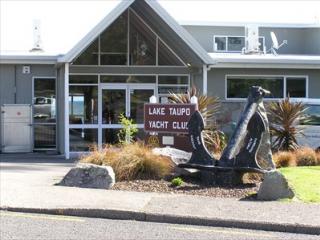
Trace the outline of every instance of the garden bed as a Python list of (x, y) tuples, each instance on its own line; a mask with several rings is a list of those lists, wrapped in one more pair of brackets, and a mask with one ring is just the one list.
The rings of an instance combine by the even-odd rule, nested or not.
[(185, 181), (181, 186), (172, 186), (171, 182), (164, 180), (133, 180), (131, 181), (122, 181), (115, 183), (112, 189), (115, 190), (133, 191), (142, 192), (150, 192), (165, 193), (180, 194), (199, 195), (204, 196), (226, 198), (245, 198), (254, 193), (258, 192), (259, 183), (244, 184), (240, 185), (232, 186), (219, 186), (213, 185), (209, 186), (203, 185), (200, 181), (192, 180)]

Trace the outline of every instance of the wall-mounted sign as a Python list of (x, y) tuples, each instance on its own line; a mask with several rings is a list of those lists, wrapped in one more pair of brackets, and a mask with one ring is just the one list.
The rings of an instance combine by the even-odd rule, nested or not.
[(160, 132), (181, 133), (188, 133), (187, 125), (191, 115), (195, 112), (196, 108), (196, 104), (145, 104), (144, 109), (144, 127), (145, 131), (150, 132)]

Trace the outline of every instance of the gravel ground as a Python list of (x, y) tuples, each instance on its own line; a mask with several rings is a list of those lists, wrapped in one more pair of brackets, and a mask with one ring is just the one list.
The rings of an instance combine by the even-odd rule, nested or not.
[(192, 181), (184, 182), (183, 186), (176, 187), (172, 186), (170, 182), (163, 180), (136, 180), (132, 181), (126, 181), (118, 182), (113, 186), (113, 190), (135, 191), (142, 192), (151, 192), (174, 193), (196, 195), (208, 196), (212, 197), (233, 198), (245, 198), (258, 190), (258, 183), (246, 184), (235, 186), (224, 186), (226, 187), (218, 186), (203, 186), (200, 182)]

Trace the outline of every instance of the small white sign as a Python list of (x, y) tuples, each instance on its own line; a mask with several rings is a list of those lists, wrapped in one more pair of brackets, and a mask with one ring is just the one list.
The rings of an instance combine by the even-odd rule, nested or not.
[(174, 145), (174, 137), (172, 136), (163, 136), (162, 139), (162, 144), (165, 145)]
[(22, 73), (25, 74), (30, 74), (30, 66), (23, 66), (22, 69)]

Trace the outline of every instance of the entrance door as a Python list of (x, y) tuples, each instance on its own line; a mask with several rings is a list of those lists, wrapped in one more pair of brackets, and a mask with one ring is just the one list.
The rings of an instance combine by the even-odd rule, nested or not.
[(118, 134), (121, 127), (119, 120), (121, 114), (131, 119), (138, 125), (139, 131), (136, 138), (142, 138), (143, 131), (144, 109), (144, 103), (148, 103), (151, 96), (155, 94), (155, 85), (151, 84), (103, 84), (101, 88), (101, 123), (102, 129), (100, 129), (101, 133), (101, 144), (113, 144), (118, 143)]

